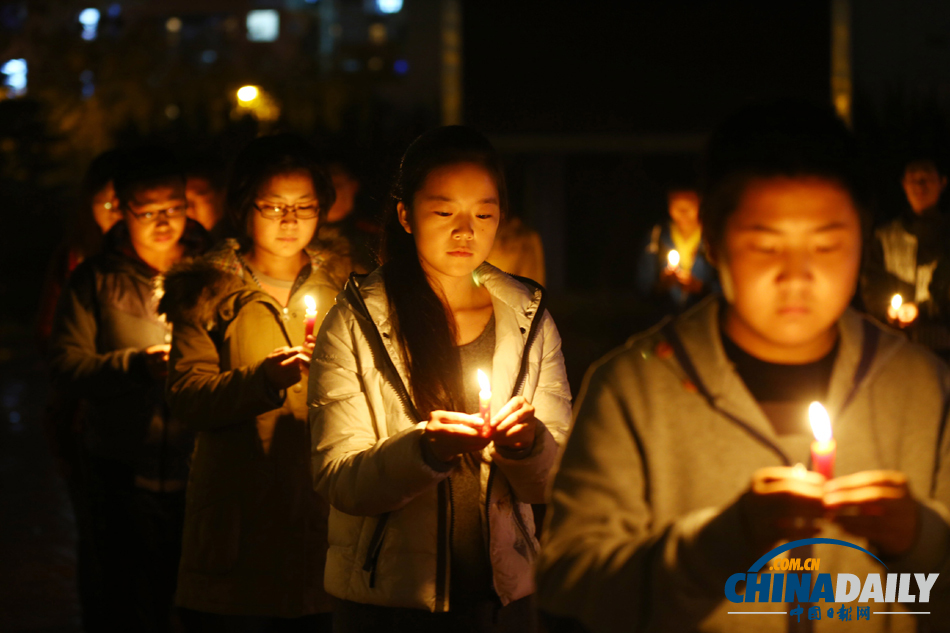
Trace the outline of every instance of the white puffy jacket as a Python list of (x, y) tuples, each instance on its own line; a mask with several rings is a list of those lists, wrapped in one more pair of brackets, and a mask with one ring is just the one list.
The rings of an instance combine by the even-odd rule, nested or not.
[[(435, 471), (424, 462), (420, 441), (426, 422), (417, 420), (407, 391), (408, 375), (396, 342), (381, 272), (377, 270), (362, 280), (354, 276), (325, 319), (317, 339), (310, 375), (309, 391), (314, 486), (331, 504), (325, 587), (336, 597), (367, 604), (444, 611), (449, 609), (450, 536), (452, 513), (450, 474)], [(571, 417), (571, 402), (559, 335), (551, 316), (543, 308), (543, 290), (516, 279), (485, 263), (475, 273), (492, 297), (497, 336), (492, 371), (492, 411), (497, 411), (515, 394), (522, 394), (535, 406), (539, 432), (531, 455), (518, 461), (501, 456), (491, 443), (483, 452), (480, 501), (496, 591), (504, 605), (534, 592), (533, 569), (538, 547), (530, 504), (544, 502), (558, 447), (566, 437)]]

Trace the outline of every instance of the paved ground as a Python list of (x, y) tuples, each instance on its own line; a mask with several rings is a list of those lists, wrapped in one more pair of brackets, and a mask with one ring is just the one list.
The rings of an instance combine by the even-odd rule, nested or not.
[(75, 587), (75, 531), (73, 518), (63, 482), (56, 473), (42, 431), (41, 416), (45, 395), (42, 369), (24, 345), (24, 331), (3, 327), (0, 336), (0, 632), (71, 633), (81, 631)]

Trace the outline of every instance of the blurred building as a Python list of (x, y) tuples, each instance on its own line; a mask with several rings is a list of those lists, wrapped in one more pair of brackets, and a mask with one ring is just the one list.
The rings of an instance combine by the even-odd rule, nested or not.
[[(69, 204), (69, 194), (91, 157), (112, 146), (146, 141), (162, 143), (188, 152), (198, 149), (232, 157), (249, 138), (267, 131), (292, 131), (309, 137), (328, 150), (343, 150), (365, 162), (368, 179), (388, 180), (397, 155), (415, 135), (461, 111), (461, 37), (458, 0), (121, 0), (112, 2), (0, 0), (0, 205), (17, 213), (0, 244), (8, 270), (21, 262), (34, 262), (40, 271), (56, 237), (38, 247), (12, 237), (42, 219), (54, 227)], [(29, 278), (0, 281), (0, 287), (26, 291), (23, 313), (32, 310)], [(367, 192), (384, 188), (365, 181)]]
[[(412, 120), (423, 126), (439, 122), (443, 115), (443, 20), (456, 3), (450, 0), (169, 0), (158, 2), (128, 0), (102, 5), (73, 0), (59, 3), (8, 2), (0, 4), (0, 68), (4, 73), (4, 96), (34, 98), (48, 104), (53, 131), (94, 153), (113, 143), (117, 135), (173, 135), (177, 127), (192, 137), (217, 133), (244, 115), (303, 133), (319, 132), (355, 136), (369, 141)], [(256, 86), (266, 107), (243, 107), (236, 91), (244, 85)]]

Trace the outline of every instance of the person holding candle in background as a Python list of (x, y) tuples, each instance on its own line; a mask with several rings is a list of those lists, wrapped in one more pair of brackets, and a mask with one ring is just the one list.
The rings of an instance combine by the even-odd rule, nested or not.
[[(788, 618), (726, 612), (764, 610), (727, 601), (723, 589), (728, 576), (745, 570), (778, 543), (821, 535), (868, 547), (888, 564), (887, 573), (950, 572), (950, 437), (944, 430), (950, 399), (950, 370), (929, 352), (848, 308), (858, 280), (864, 216), (856, 191), (855, 152), (851, 135), (829, 109), (785, 102), (748, 108), (731, 117), (713, 135), (707, 149), (702, 218), (710, 251), (720, 273), (723, 293), (635, 338), (591, 368), (582, 391), (573, 429), (556, 475), (539, 566), (539, 601), (544, 612), (579, 622), (592, 631), (787, 631)], [(886, 573), (870, 556), (851, 549), (822, 544), (813, 546), (824, 568), (853, 574)], [(946, 624), (950, 584), (937, 585), (930, 596), (928, 623)], [(816, 401), (826, 406), (832, 431), (809, 429), (808, 405)], [(863, 630), (888, 630), (893, 621), (875, 615)], [(885, 605), (889, 611), (917, 605)]]
[[(533, 631), (533, 565), (538, 549), (530, 504), (541, 503), (558, 448), (568, 429), (571, 401), (557, 329), (545, 306), (543, 289), (529, 280), (511, 277), (485, 262), (508, 204), (503, 170), (496, 151), (482, 135), (468, 128), (453, 126), (434, 129), (415, 140), (406, 151), (395, 181), (384, 231), (383, 266), (366, 277), (353, 278), (328, 315), (317, 338), (310, 377), (314, 486), (331, 504), (330, 548), (326, 574), (327, 591), (341, 599), (335, 618), (338, 631), (403, 630), (434, 631)], [(479, 369), (489, 381), (477, 381)]]
[[(174, 593), (187, 476), (193, 437), (165, 405), (163, 393), (170, 330), (156, 309), (162, 293), (162, 277), (172, 265), (203, 253), (210, 243), (206, 230), (186, 217), (185, 177), (173, 155), (162, 147), (144, 146), (123, 151), (111, 174), (112, 184), (100, 193), (98, 215), (105, 231), (99, 252), (84, 260), (69, 277), (58, 301), (49, 344), (49, 365), (58, 392), (70, 399), (82, 400), (80, 471), (83, 478), (80, 522), (91, 549), (81, 553), (79, 573), (93, 591), (84, 595), (84, 606), (94, 605), (84, 619), (89, 631), (137, 630), (150, 631), (168, 630)], [(110, 224), (114, 209), (118, 209), (122, 220)], [(105, 194), (112, 194), (109, 208), (105, 208)]]
[(339, 290), (328, 270), (327, 253), (309, 247), (319, 222), (335, 199), (331, 181), (314, 149), (299, 136), (279, 135), (255, 139), (236, 158), (227, 192), (227, 217), (233, 237), (202, 259), (169, 272), (160, 308), (174, 325), (167, 391), (169, 405), (198, 436), (189, 485), (177, 600), (187, 630), (262, 631), (278, 625), (284, 630), (330, 631), (331, 600), (322, 587), (328, 507), (311, 488), (306, 382), (313, 339), (306, 331), (318, 325)]
[(715, 268), (707, 260), (705, 247), (702, 240), (702, 229), (699, 220), (699, 194), (693, 186), (674, 186), (667, 190), (667, 205), (670, 221), (653, 226), (646, 245), (642, 247), (637, 269), (637, 288), (640, 295), (654, 304), (659, 316), (679, 313), (697, 303), (706, 295), (719, 291)]
[[(947, 260), (950, 255), (950, 223), (940, 205), (941, 196), (946, 187), (948, 177), (932, 157), (918, 156), (906, 163), (902, 183), (908, 205), (899, 217), (875, 230), (861, 279), (861, 295), (866, 311), (900, 329), (906, 329), (912, 339), (929, 347), (946, 360), (950, 360), (950, 331), (945, 310), (941, 311), (941, 302), (946, 303), (946, 289), (950, 284), (938, 280), (950, 278)], [(945, 269), (938, 275), (938, 267)]]

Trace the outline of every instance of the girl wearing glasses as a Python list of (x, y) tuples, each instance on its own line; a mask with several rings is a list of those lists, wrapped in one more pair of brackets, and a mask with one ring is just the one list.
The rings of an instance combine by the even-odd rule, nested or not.
[[(572, 407), (558, 332), (544, 305), (544, 290), (530, 280), (513, 278), (485, 262), (507, 204), (503, 171), (497, 153), (482, 135), (465, 127), (438, 128), (418, 138), (406, 151), (395, 183), (385, 230), (382, 268), (349, 284), (319, 332), (309, 381), (315, 486), (331, 502), (330, 541), (326, 578), (328, 592), (341, 599), (335, 617), (338, 631), (531, 631), (536, 627), (529, 597), (533, 592), (533, 564), (538, 550), (531, 504), (542, 503), (558, 445), (566, 434)], [(482, 425), (477, 368), (490, 378), (490, 429)]]
[(171, 272), (166, 281), (166, 294), (160, 306), (174, 325), (167, 394), (171, 407), (198, 436), (189, 484), (177, 598), (188, 630), (269, 630), (274, 624), (292, 630), (329, 630), (331, 605), (322, 578), (326, 550), (327, 506), (311, 488), (306, 380), (313, 338), (304, 336), (308, 296), (318, 308), (317, 325), (338, 292), (325, 254), (307, 246), (335, 197), (330, 178), (309, 143), (289, 134), (254, 139), (236, 159), (227, 194), (228, 216), (234, 236), (202, 260)]

